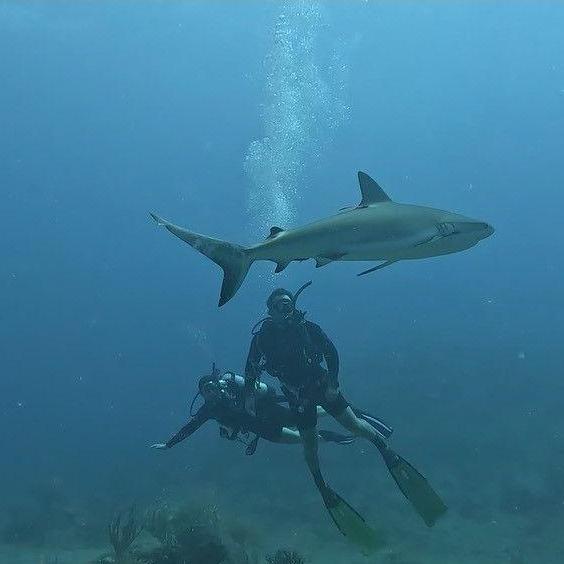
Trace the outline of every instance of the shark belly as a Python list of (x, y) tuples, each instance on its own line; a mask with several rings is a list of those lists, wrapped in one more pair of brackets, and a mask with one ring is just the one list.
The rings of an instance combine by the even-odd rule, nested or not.
[(418, 246), (407, 250), (403, 259), (409, 260), (412, 259), (420, 259), (446, 255), (461, 252), (471, 248), (477, 244), (476, 238), (468, 235), (458, 235), (439, 238), (424, 245)]
[(350, 248), (349, 252), (343, 256), (341, 260), (352, 261), (376, 261), (399, 260), (404, 257), (413, 244), (413, 240), (400, 238), (394, 240), (390, 239), (383, 241), (377, 241), (356, 245)]

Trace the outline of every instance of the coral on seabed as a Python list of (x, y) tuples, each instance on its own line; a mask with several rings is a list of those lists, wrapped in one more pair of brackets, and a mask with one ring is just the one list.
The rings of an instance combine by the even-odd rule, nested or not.
[(122, 524), (122, 515), (118, 514), (108, 526), (108, 531), (111, 544), (114, 550), (116, 564), (124, 564), (131, 561), (131, 552), (133, 543), (142, 531), (142, 527), (137, 521), (134, 508), (130, 508), (126, 521)]
[(188, 506), (175, 511), (165, 506), (155, 509), (147, 515), (145, 529), (160, 542), (160, 546), (149, 551), (137, 553), (138, 561), (148, 564), (182, 564), (186, 562), (197, 564), (219, 564), (233, 562), (246, 564), (246, 560), (234, 560), (233, 555), (219, 534), (219, 519), (217, 508), (211, 504), (196, 508)]
[[(143, 528), (137, 521), (132, 511), (124, 525), (119, 515), (109, 527), (112, 545), (114, 546), (115, 556), (104, 555), (95, 564), (258, 564), (266, 561), (256, 555), (256, 548), (246, 544), (247, 539), (252, 538), (251, 533), (238, 531), (234, 538), (231, 533), (232, 524), (223, 527), (216, 507), (212, 505), (196, 506), (186, 506), (176, 509), (163, 505), (146, 513)], [(268, 564), (304, 564), (305, 560), (295, 551), (279, 550), (273, 554), (265, 557)], [(132, 544), (141, 531), (141, 527), (155, 539), (151, 544), (148, 535), (140, 541), (141, 548), (133, 549)]]
[(151, 534), (156, 539), (160, 542), (162, 546), (168, 546), (173, 547), (176, 543), (176, 539), (173, 531), (172, 520), (172, 514), (167, 506), (163, 506), (147, 512), (145, 522), (145, 530)]
[(273, 554), (266, 557), (268, 564), (305, 564), (305, 559), (298, 553), (294, 551), (283, 550), (279, 550)]

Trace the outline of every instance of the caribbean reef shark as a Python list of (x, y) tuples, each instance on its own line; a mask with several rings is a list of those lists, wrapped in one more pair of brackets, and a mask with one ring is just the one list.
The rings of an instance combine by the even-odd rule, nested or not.
[(271, 228), (270, 233), (264, 241), (249, 247), (242, 246), (196, 233), (173, 224), (152, 213), (150, 214), (156, 222), (209, 258), (223, 269), (224, 275), (219, 302), (220, 307), (233, 297), (241, 285), (252, 263), (261, 260), (271, 261), (277, 264), (275, 272), (281, 272), (293, 261), (315, 260), (317, 268), (336, 261), (381, 261), (377, 266), (361, 272), (359, 276), (378, 270), (399, 261), (427, 258), (459, 252), (470, 248), (494, 233), (494, 228), (487, 223), (450, 212), (416, 205), (397, 203), (391, 200), (381, 187), (367, 174), (360, 171), (358, 175), (362, 199), (356, 207), (343, 209), (337, 214), (294, 229)]

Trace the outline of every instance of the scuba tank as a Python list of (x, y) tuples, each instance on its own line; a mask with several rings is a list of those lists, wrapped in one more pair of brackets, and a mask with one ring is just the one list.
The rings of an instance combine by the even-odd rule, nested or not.
[[(232, 388), (239, 393), (243, 392), (245, 385), (245, 381), (244, 377), (239, 375), (231, 371), (227, 371), (221, 376), (220, 380), (224, 380), (228, 382)], [(255, 384), (255, 392), (258, 397), (264, 397), (268, 395), (275, 395), (275, 391), (270, 387), (266, 384), (258, 380)]]

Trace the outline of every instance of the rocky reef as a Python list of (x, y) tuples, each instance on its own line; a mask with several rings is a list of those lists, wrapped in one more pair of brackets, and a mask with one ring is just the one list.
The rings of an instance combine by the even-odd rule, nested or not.
[(251, 547), (248, 540), (253, 538), (253, 533), (240, 524), (235, 526), (227, 520), (221, 519), (217, 507), (212, 505), (196, 506), (186, 505), (174, 508), (164, 505), (147, 511), (143, 518), (139, 518), (133, 508), (122, 515), (117, 515), (108, 526), (109, 542), (113, 549), (112, 553), (102, 555), (94, 564), (291, 564), (305, 564), (305, 559), (298, 553), (291, 550), (278, 550), (271, 554), (264, 555), (255, 547)]

